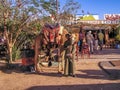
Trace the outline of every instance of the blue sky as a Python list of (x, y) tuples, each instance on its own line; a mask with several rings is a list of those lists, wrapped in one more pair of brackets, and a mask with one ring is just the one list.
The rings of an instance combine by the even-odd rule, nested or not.
[[(85, 13), (90, 12), (88, 13), (94, 14), (98, 14), (101, 20), (102, 18), (103, 20), (103, 15), (106, 14), (120, 14), (120, 0), (73, 0), (79, 2), (81, 6), (82, 7), (78, 10), (77, 14), (82, 14), (82, 10), (84, 10)], [(66, 0), (59, 0), (62, 6), (63, 4), (64, 3), (66, 2)]]

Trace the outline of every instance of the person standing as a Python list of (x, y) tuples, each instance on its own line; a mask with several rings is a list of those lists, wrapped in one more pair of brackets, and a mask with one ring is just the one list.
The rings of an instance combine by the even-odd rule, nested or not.
[(65, 76), (71, 76), (75, 77), (75, 74), (74, 65), (72, 51), (73, 51), (72, 48), (73, 50), (72, 43), (72, 39), (70, 34), (66, 34), (65, 36), (67, 40), (66, 40), (64, 44), (65, 54), (65, 60), (64, 73)]
[(101, 30), (100, 30), (98, 34), (98, 41), (100, 46), (100, 50), (102, 50), (104, 38), (104, 35)]
[(93, 35), (94, 37), (94, 49), (96, 54), (98, 51), (98, 45), (99, 47), (98, 42), (98, 35), (96, 30)]
[(80, 30), (79, 35), (79, 52), (81, 52), (83, 40), (84, 39), (84, 35), (82, 31), (83, 30)]
[(90, 32), (92, 31), (89, 31), (86, 36), (87, 42), (87, 43), (89, 46), (90, 53), (94, 54), (93, 53), (94, 45), (93, 44), (94, 38), (92, 33)]

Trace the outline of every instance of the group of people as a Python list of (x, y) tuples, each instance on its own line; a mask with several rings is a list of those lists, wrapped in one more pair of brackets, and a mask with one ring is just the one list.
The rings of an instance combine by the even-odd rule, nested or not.
[(96, 50), (100, 49), (101, 51), (103, 46), (104, 40), (104, 35), (100, 29), (99, 32), (95, 31), (96, 32), (89, 31), (86, 33), (81, 31), (83, 30), (80, 30), (79, 35), (79, 52), (81, 52), (83, 43), (84, 42), (88, 44), (90, 53), (93, 54)]
[(64, 66), (63, 70), (64, 72), (64, 76), (70, 76), (75, 77), (75, 62), (77, 47), (77, 45), (80, 53), (81, 51), (84, 43), (86, 43), (88, 45), (90, 53), (94, 53), (95, 48), (97, 50), (98, 46), (100, 46), (101, 51), (102, 49), (102, 48), (104, 37), (104, 35), (100, 30), (99, 33), (95, 32), (96, 33), (92, 33), (91, 31), (86, 32), (88, 33), (82, 32), (82, 31), (81, 29), (78, 36), (79, 38), (78, 43), (77, 40), (75, 40), (74, 34), (69, 34), (69, 33), (65, 35), (66, 40), (63, 45), (65, 53), (64, 54)]
[(99, 48), (101, 51), (103, 46), (104, 40), (104, 35), (100, 29), (98, 33), (97, 31), (95, 32), (89, 31), (86, 33), (81, 30), (80, 30), (79, 34), (78, 38), (79, 36), (79, 40), (78, 42), (72, 43), (73, 42), (72, 37), (73, 39), (72, 35), (68, 34), (66, 34), (66, 37), (67, 39), (64, 44), (65, 52), (65, 56), (64, 60), (65, 58), (64, 71), (64, 75), (67, 76), (71, 76), (75, 77), (75, 58), (77, 49), (76, 47), (78, 44), (79, 50), (79, 52), (81, 52), (83, 48), (84, 45), (88, 45), (88, 48), (90, 49), (88, 49), (91, 54), (92, 54), (97, 50), (98, 50), (98, 47), (101, 47)]

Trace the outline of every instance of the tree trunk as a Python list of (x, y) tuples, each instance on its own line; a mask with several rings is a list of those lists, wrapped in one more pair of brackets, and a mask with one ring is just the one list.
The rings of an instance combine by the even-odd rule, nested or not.
[(9, 44), (7, 45), (8, 49), (8, 55), (7, 59), (8, 63), (12, 63), (12, 48), (11, 44)]
[(34, 59), (35, 63), (35, 68), (38, 73), (40, 69), (39, 67), (39, 63), (38, 59), (39, 51), (40, 41), (40, 37), (38, 35), (37, 38), (35, 40), (35, 55)]
[(9, 58), (10, 56), (9, 60), (10, 58), (10, 63), (12, 63), (12, 47), (10, 47), (9, 52)]

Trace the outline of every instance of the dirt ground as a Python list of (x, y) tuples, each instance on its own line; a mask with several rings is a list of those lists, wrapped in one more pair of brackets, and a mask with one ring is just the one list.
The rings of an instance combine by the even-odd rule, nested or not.
[[(120, 79), (115, 80), (111, 80), (108, 75), (99, 68), (98, 63), (99, 62), (102, 60), (112, 60), (115, 58), (120, 59), (120, 53), (111, 53), (109, 54), (105, 53), (104, 55), (104, 53), (100, 55), (91, 55), (91, 59), (84, 59), (84, 60), (79, 58), (79, 61), (76, 61), (76, 77), (65, 77), (61, 74), (56, 72), (58, 71), (57, 70), (52, 68), (44, 68), (44, 71), (40, 73), (24, 73), (19, 71), (13, 70), (0, 70), (0, 90), (120, 90)], [(108, 50), (107, 52), (109, 52)], [(118, 50), (117, 52), (119, 52)]]

